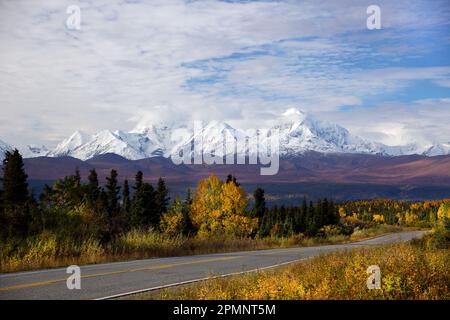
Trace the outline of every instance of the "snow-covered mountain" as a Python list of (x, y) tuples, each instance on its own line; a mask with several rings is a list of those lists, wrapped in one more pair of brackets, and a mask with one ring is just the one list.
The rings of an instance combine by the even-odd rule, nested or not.
[(43, 146), (33, 145), (27, 145), (26, 147), (19, 150), (23, 157), (26, 158), (31, 158), (48, 156), (50, 152), (50, 150), (48, 150), (46, 146), (42, 145)]
[(12, 151), (13, 149), (13, 147), (4, 142), (5, 141), (0, 140), (0, 161), (3, 161), (5, 153), (8, 151)]
[(68, 138), (59, 143), (55, 149), (49, 153), (49, 156), (57, 157), (64, 156), (72, 156), (74, 151), (86, 143), (91, 140), (91, 136), (85, 133), (80, 131), (76, 131)]
[[(22, 148), (18, 148), (21, 155), (25, 158), (33, 158), (43, 156), (48, 156), (50, 152), (45, 146), (29, 145), (25, 146), (27, 147)], [(4, 160), (4, 155), (6, 151), (13, 151), (15, 147), (12, 146), (8, 144), (1, 140), (0, 141), (0, 161)]]
[(66, 154), (79, 159), (85, 160), (101, 154), (112, 153), (120, 155), (128, 159), (140, 159), (145, 157), (144, 151), (140, 150), (140, 145), (136, 143), (137, 137), (133, 135), (124, 133), (120, 131), (112, 132), (108, 130), (103, 130), (89, 138), (86, 142), (78, 146)]
[[(152, 125), (148, 127), (143, 127), (137, 128), (129, 132), (118, 130), (114, 131), (106, 130), (101, 131), (91, 136), (80, 131), (75, 132), (67, 139), (62, 142), (48, 155), (54, 157), (69, 156), (80, 159), (86, 160), (96, 156), (109, 153), (113, 153), (129, 159), (134, 160), (158, 156), (170, 157), (171, 146), (181, 143), (189, 138), (189, 131), (185, 128), (181, 127), (177, 128), (171, 128), (165, 125), (157, 126)], [(171, 142), (171, 137), (178, 137), (176, 141)]]
[(424, 155), (429, 156), (447, 155), (450, 154), (450, 141), (447, 143), (443, 143), (434, 145), (430, 147), (425, 151), (423, 153)]
[(336, 124), (320, 121), (309, 115), (301, 111), (294, 109), (288, 109), (279, 120), (279, 123), (274, 126), (275, 129), (279, 129), (280, 135), (280, 147), (282, 155), (294, 155), (303, 153), (307, 151), (314, 151), (328, 153), (367, 153), (372, 154), (385, 153), (382, 144), (367, 141), (359, 137), (351, 135), (348, 130)]
[[(213, 121), (202, 125), (200, 132), (194, 132), (193, 125), (184, 124), (175, 126), (164, 124), (144, 126), (140, 126), (129, 132), (104, 130), (92, 135), (77, 131), (50, 152), (44, 148), (29, 147), (29, 152), (25, 152), (25, 157), (44, 155), (52, 157), (71, 156), (82, 160), (86, 160), (102, 154), (113, 153), (131, 160), (162, 156), (167, 158), (181, 150), (191, 150), (191, 146), (202, 137), (204, 151), (214, 151), (215, 155), (221, 156), (225, 154), (224, 143), (224, 137), (242, 142), (248, 140), (248, 144), (238, 144), (237, 152), (241, 154), (249, 150), (256, 150), (255, 145), (258, 141), (255, 132), (235, 128), (224, 122)], [(302, 111), (292, 108), (273, 121), (270, 130), (278, 130), (280, 137), (280, 156), (294, 156), (310, 151), (326, 153), (347, 153), (395, 155), (421, 154), (431, 156), (450, 154), (450, 143), (439, 144), (430, 146), (420, 146), (413, 144), (402, 146), (388, 146), (381, 143), (366, 140), (360, 137), (353, 135), (345, 128), (336, 124), (319, 120)], [(267, 145), (267, 139), (259, 135), (259, 143)]]
[(423, 146), (416, 144), (411, 144), (399, 146), (390, 146), (377, 142), (367, 140), (357, 136), (353, 135), (345, 128), (336, 124), (318, 120), (302, 111), (293, 108), (286, 111), (279, 120), (279, 124), (274, 126), (280, 130), (281, 155), (292, 155), (299, 154), (309, 151), (314, 151), (326, 153), (346, 153), (369, 154), (377, 154), (395, 156), (418, 154), (429, 156), (444, 155), (450, 154), (450, 149), (447, 144), (442, 144)]

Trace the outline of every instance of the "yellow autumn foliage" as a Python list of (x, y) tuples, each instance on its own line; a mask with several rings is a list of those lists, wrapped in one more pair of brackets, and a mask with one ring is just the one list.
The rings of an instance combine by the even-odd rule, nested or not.
[(383, 215), (378, 214), (374, 214), (372, 218), (374, 222), (378, 222), (383, 223), (384, 221), (385, 220)]
[(182, 230), (183, 213), (182, 212), (182, 203), (177, 199), (174, 203), (170, 208), (167, 213), (165, 213), (161, 216), (160, 227), (162, 232), (170, 237), (173, 237), (181, 234)]
[(405, 217), (405, 222), (407, 225), (412, 224), (419, 220), (419, 218), (416, 214), (412, 213), (406, 212)]
[(359, 220), (357, 214), (358, 213), (353, 212), (352, 215), (344, 217), (346, 218), (344, 219), (348, 222), (357, 222)]
[(201, 180), (195, 193), (191, 209), (191, 218), (193, 223), (198, 229), (198, 236), (207, 238), (217, 236), (226, 236), (243, 237), (251, 235), (256, 230), (258, 222), (257, 219), (246, 216), (245, 211), (248, 203), (247, 196), (244, 190), (232, 182), (226, 183), (219, 180), (217, 176), (212, 175), (207, 179)]
[(440, 221), (442, 221), (446, 219), (450, 219), (450, 204), (445, 202), (440, 205), (442, 206), (440, 206), (437, 214), (439, 222)]

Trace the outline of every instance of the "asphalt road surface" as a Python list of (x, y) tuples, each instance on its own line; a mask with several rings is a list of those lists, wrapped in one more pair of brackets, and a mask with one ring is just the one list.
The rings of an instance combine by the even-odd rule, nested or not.
[(306, 259), (321, 254), (341, 250), (346, 250), (363, 246), (378, 245), (402, 241), (407, 241), (423, 235), (424, 231), (411, 231), (407, 232), (389, 234), (379, 237), (354, 243), (322, 246), (264, 250), (176, 257), (140, 260), (92, 265), (81, 266), (81, 289), (75, 289), (69, 290), (67, 286), (67, 278), (71, 275), (66, 273), (66, 268), (53, 269), (5, 274), (0, 274), (0, 300), (11, 299), (100, 299), (113, 298), (133, 293), (148, 291), (163, 287), (192, 282), (209, 277), (241, 273), (270, 268), (289, 263)]

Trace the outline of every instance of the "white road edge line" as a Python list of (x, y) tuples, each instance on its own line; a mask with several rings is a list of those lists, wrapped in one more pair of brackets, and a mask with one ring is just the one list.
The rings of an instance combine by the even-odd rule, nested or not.
[(166, 288), (178, 286), (187, 284), (209, 280), (231, 276), (238, 275), (270, 269), (290, 264), (301, 261), (307, 260), (312, 258), (313, 256), (310, 257), (302, 258), (273, 265), (244, 271), (214, 276), (196, 279), (179, 282), (160, 286), (143, 289), (122, 293), (94, 299), (95, 300), (107, 300), (127, 296), (147, 292), (158, 290)]

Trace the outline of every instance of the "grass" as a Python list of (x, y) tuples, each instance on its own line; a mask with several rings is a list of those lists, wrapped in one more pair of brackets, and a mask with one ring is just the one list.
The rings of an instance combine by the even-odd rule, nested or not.
[[(431, 236), (425, 236), (423, 240), (418, 240), (407, 243), (361, 248), (348, 251), (333, 253), (314, 258), (310, 260), (269, 271), (257, 272), (245, 275), (214, 279), (201, 282), (183, 287), (167, 289), (158, 292), (139, 295), (131, 298), (140, 299), (191, 299), (195, 300), (210, 299), (222, 299), (226, 300), (241, 299), (257, 300), (262, 299), (299, 299), (303, 300), (318, 299), (440, 299), (450, 300), (450, 254), (447, 246), (443, 248), (434, 245), (435, 241)], [(368, 277), (367, 268), (371, 265), (377, 265), (381, 268), (382, 285), (380, 290), (367, 290), (366, 282)]]
[[(374, 228), (360, 229), (355, 229), (354, 231), (348, 239), (349, 242), (358, 241), (362, 240), (379, 236), (383, 234), (390, 233), (400, 232), (406, 230), (406, 228), (402, 228), (397, 226), (384, 224), (382, 224)], [(413, 230), (417, 228), (415, 228), (408, 228), (408, 230)]]
[(96, 239), (86, 239), (81, 241), (59, 236), (50, 232), (46, 232), (20, 241), (10, 240), (1, 244), (0, 249), (0, 273), (59, 267), (74, 264), (80, 265), (129, 260), (162, 257), (189, 255), (276, 248), (283, 248), (297, 246), (310, 246), (354, 241), (390, 232), (406, 230), (399, 227), (381, 225), (375, 228), (359, 231), (351, 236), (335, 235), (324, 237), (309, 238), (302, 235), (294, 235), (290, 237), (269, 237), (260, 239), (240, 238), (223, 238), (211, 239), (189, 238), (179, 236), (173, 237), (168, 237), (158, 232), (137, 230), (131, 231), (119, 237), (111, 243), (103, 245)]

